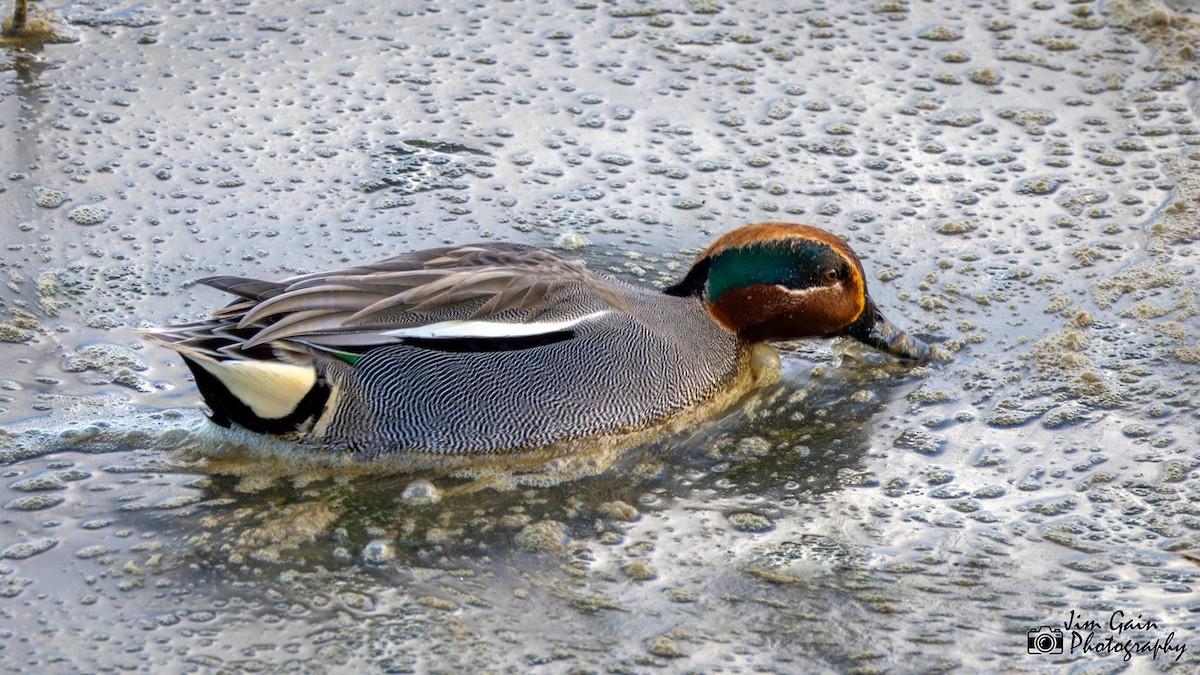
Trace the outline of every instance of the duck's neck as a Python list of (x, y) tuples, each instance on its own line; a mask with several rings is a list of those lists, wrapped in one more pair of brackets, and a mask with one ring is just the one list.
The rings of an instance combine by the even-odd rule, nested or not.
[(682, 280), (676, 284), (665, 289), (666, 294), (678, 297), (688, 297), (692, 296), (703, 297), (708, 280), (711, 261), (707, 256), (696, 261)]

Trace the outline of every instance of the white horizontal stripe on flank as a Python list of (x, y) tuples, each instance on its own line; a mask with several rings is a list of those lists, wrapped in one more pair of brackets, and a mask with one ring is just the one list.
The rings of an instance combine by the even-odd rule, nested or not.
[(447, 339), (462, 338), (491, 338), (524, 337), (547, 334), (566, 330), (584, 322), (607, 314), (610, 310), (601, 310), (577, 318), (555, 322), (511, 323), (476, 320), (449, 320), (426, 325), (392, 330), (380, 333), (383, 335), (402, 338)]

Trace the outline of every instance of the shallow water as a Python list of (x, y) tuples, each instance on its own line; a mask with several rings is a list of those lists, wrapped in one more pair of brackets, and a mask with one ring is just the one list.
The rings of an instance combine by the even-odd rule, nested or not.
[[(0, 213), (4, 213), (0, 337), (8, 368), (0, 377), (0, 662), (9, 670), (293, 670), (630, 672), (1019, 671), (1195, 670), (1200, 649), (1200, 602), (1195, 599), (1200, 504), (1195, 243), (1200, 236), (1200, 125), (1196, 124), (1198, 15), (1143, 2), (843, 3), (431, 3), (390, 9), (356, 1), (319, 5), (78, 2), (55, 8), (69, 45), (7, 40), (0, 47)], [(893, 323), (939, 341), (954, 357), (946, 366), (904, 369), (845, 344), (801, 343), (783, 346), (783, 379), (712, 422), (619, 455), (604, 471), (552, 486), (514, 485), (503, 476), (387, 476), (299, 467), (286, 446), (254, 446), (283, 460), (219, 454), (255, 442), (210, 427), (181, 363), (132, 329), (205, 316), (225, 300), (192, 280), (212, 274), (279, 276), (377, 258), (418, 247), (493, 238), (552, 247), (641, 284), (674, 282), (701, 248), (731, 227), (764, 219), (806, 222), (844, 234), (863, 258), (874, 298)], [(1122, 636), (1188, 645), (1185, 654), (1027, 653), (1027, 631), (1068, 621), (1071, 611), (1104, 641), (1114, 612), (1155, 623)]]

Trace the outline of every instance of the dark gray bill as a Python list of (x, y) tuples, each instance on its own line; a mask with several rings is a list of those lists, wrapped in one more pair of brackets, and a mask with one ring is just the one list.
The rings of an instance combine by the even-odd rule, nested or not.
[(935, 357), (932, 348), (924, 342), (897, 328), (884, 318), (873, 301), (867, 297), (865, 308), (859, 318), (847, 327), (845, 334), (869, 346), (889, 354), (906, 363), (921, 364), (930, 362)]

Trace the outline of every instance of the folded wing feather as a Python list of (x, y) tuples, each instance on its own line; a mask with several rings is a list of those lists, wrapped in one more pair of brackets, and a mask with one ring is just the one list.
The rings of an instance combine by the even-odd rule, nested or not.
[(511, 244), (485, 244), (414, 252), (364, 266), (297, 277), (277, 282), (231, 277), (204, 278), (201, 282), (241, 297), (213, 316), (254, 333), (240, 345), (246, 350), (277, 340), (291, 340), (331, 349), (393, 343), (405, 338), (440, 339), (527, 337), (565, 330), (608, 312), (625, 310), (624, 303), (610, 288), (611, 281), (590, 272), (581, 262), (565, 260), (551, 253)]

